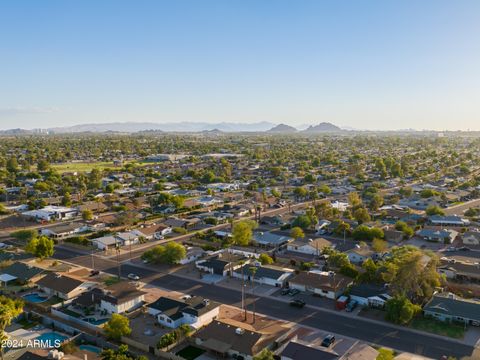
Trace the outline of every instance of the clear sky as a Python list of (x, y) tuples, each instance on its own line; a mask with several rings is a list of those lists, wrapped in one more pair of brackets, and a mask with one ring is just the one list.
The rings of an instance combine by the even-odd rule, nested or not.
[(151, 0), (79, 0), (73, 1), (5, 0), (0, 2), (0, 128), (25, 128), (61, 126), (82, 123), (126, 121), (166, 122), (189, 121), (222, 122), (248, 122), (267, 121), (297, 125), (327, 121), (343, 126), (366, 129), (480, 129), (480, 1), (446, 0), (215, 0)]

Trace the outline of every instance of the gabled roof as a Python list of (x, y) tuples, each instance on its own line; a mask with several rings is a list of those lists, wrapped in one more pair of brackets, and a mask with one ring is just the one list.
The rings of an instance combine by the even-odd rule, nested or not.
[(217, 321), (214, 321), (195, 334), (194, 337), (204, 340), (203, 346), (216, 351), (225, 352), (231, 349), (242, 354), (254, 355), (261, 350), (258, 344), (262, 337), (262, 334), (252, 331), (244, 330), (242, 334), (237, 334), (237, 327)]
[[(284, 269), (264, 266), (257, 266), (256, 269), (255, 278), (259, 279), (262, 278), (268, 278), (277, 280), (278, 279), (286, 274), (292, 273), (294, 271), (288, 271)], [(242, 269), (243, 267), (243, 273), (245, 277), (252, 276), (252, 269), (251, 271), (252, 265), (250, 264), (245, 264), (242, 268), (236, 269), (234, 273), (242, 274)]]
[(27, 281), (40, 274), (44, 271), (43, 269), (25, 264), (20, 262), (17, 262), (0, 271), (0, 273), (14, 276), (14, 277), (23, 281)]
[(471, 301), (457, 297), (452, 294), (436, 294), (424, 308), (424, 312), (425, 311), (457, 317), (461, 317), (467, 319), (478, 321), (480, 322), (480, 302)]
[(295, 276), (290, 280), (289, 279), (290, 284), (300, 284), (319, 289), (322, 289), (330, 291), (333, 290), (340, 290), (346, 288), (353, 280), (345, 276), (337, 274), (331, 274), (324, 272), (308, 271), (310, 272), (302, 272)]
[(186, 313), (197, 317), (208, 312), (213, 309), (220, 306), (220, 303), (219, 303), (204, 299), (198, 296), (191, 297), (193, 298), (183, 300), (179, 300), (166, 297), (161, 297), (151, 304), (147, 305), (147, 307), (157, 310), (169, 317), (173, 320), (183, 317), (183, 314)]
[(137, 298), (145, 294), (145, 292), (137, 289), (135, 286), (128, 282), (124, 281), (108, 286), (105, 290), (105, 294), (101, 300), (108, 302), (112, 304), (121, 304), (133, 299)]
[(350, 291), (350, 295), (355, 296), (366, 298), (367, 298), (380, 295), (387, 293), (387, 289), (383, 286), (382, 285), (370, 284), (358, 284), (360, 285), (355, 285), (351, 287)]
[(45, 276), (36, 282), (36, 284), (43, 287), (48, 288), (63, 294), (67, 294), (71, 292), (84, 283), (83, 281), (73, 278), (55, 273), (50, 273)]
[(294, 341), (290, 341), (287, 345), (282, 352), (281, 356), (296, 360), (332, 360), (340, 358), (338, 354), (325, 348), (322, 349), (320, 348), (309, 346)]

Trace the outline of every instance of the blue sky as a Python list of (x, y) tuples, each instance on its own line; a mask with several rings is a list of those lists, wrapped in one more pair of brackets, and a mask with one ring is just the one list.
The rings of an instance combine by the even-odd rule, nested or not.
[(190, 121), (221, 122), (247, 122), (268, 121), (296, 125), (328, 121), (343, 126), (366, 129), (480, 129), (480, 1), (408, 0), (397, 1), (377, 0), (298, 0), (214, 0), (128, 1), (114, 0), (40, 1), (7, 0), (0, 3), (0, 128), (41, 128), (74, 124), (124, 121), (167, 122)]

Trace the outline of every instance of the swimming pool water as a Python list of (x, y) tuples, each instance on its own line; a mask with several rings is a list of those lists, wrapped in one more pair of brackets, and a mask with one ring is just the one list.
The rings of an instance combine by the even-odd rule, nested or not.
[(46, 344), (49, 347), (57, 347), (64, 341), (68, 339), (68, 337), (55, 332), (48, 332), (42, 334), (35, 339), (38, 340), (42, 341), (42, 344)]
[(85, 351), (89, 351), (97, 354), (101, 353), (102, 349), (92, 345), (81, 345), (80, 344), (79, 349)]
[(110, 319), (106, 318), (99, 319), (91, 318), (84, 318), (83, 321), (85, 321), (95, 325), (101, 325), (108, 321)]
[(37, 293), (29, 293), (31, 294), (24, 295), (23, 298), (28, 301), (32, 303), (39, 303), (44, 302), (48, 300), (48, 297), (42, 296), (41, 296)]

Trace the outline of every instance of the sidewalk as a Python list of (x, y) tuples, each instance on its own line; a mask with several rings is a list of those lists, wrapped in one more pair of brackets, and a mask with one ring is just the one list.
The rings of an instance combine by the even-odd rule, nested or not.
[[(423, 336), (428, 335), (440, 339), (446, 339), (460, 344), (473, 346), (476, 347), (480, 347), (480, 329), (470, 327), (465, 334), (464, 339), (456, 339), (414, 329), (398, 325), (384, 321), (375, 320), (363, 317), (361, 319), (370, 323), (379, 325), (392, 327), (393, 329), (406, 330)], [(223, 281), (213, 284), (203, 279), (195, 278), (171, 272), (168, 274), (186, 279), (201, 282), (208, 285), (221, 287), (240, 292), (241, 287), (232, 286), (234, 278), (229, 280), (231, 281), (226, 283)], [(333, 313), (342, 316), (351, 320), (357, 317), (357, 312), (350, 313), (307, 304), (305, 307), (314, 310)], [(288, 304), (291, 299), (289, 298), (283, 298), (271, 295), (264, 295), (254, 290), (254, 295), (258, 297), (267, 298), (283, 302)], [(140, 266), (135, 264), (135, 265), (146, 269), (151, 269), (143, 265)], [(251, 294), (251, 289), (247, 286), (247, 293)], [(273, 288), (275, 290), (279, 289)]]

